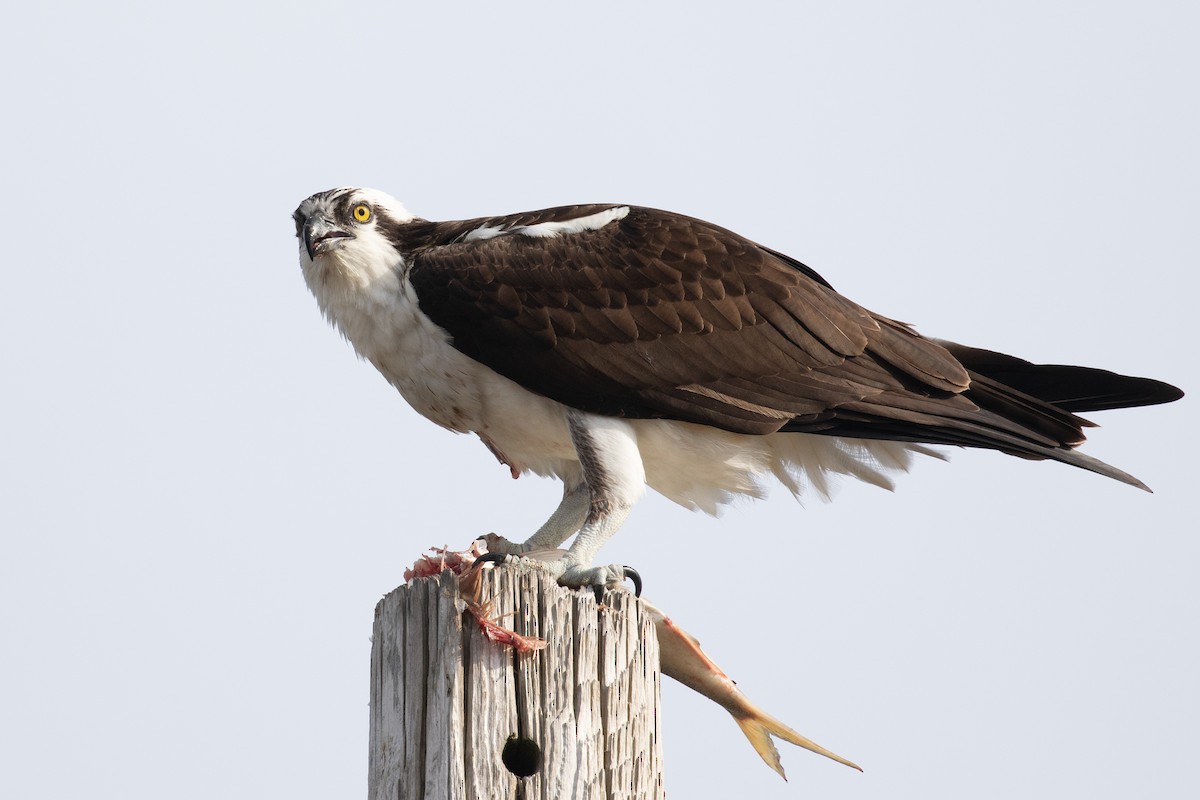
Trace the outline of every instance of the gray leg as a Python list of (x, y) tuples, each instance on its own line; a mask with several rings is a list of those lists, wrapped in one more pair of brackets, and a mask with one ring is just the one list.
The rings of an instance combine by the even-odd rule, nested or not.
[(586, 586), (601, 587), (622, 582), (626, 576), (626, 569), (620, 565), (592, 566), (596, 553), (624, 522), (637, 498), (645, 491), (645, 475), (635, 433), (627, 421), (573, 411), (568, 413), (568, 424), (582, 472), (582, 480), (565, 490), (562, 503), (545, 525), (524, 543), (514, 544), (494, 534), (485, 537), (490, 553), (522, 555), (544, 547), (556, 547), (578, 529), (578, 534), (566, 554), (555, 560), (535, 559), (563, 585), (575, 587)]
[(644, 468), (631, 425), (621, 420), (574, 412), (568, 415), (568, 425), (578, 454), (589, 496), (587, 513), (579, 532), (566, 555), (559, 563), (563, 567), (557, 578), (561, 584), (571, 586), (601, 586), (623, 582), (626, 575), (625, 568), (617, 564), (598, 567), (591, 566), (596, 554), (620, 527), (628, 516), (636, 499), (645, 491)]
[(589, 494), (586, 484), (581, 480), (573, 486), (565, 484), (562, 501), (547, 521), (531, 536), (524, 543), (514, 543), (495, 534), (489, 534), (484, 537), (487, 542), (489, 552), (497, 552), (516, 555), (521, 555), (536, 550), (556, 548), (583, 526), (589, 507)]

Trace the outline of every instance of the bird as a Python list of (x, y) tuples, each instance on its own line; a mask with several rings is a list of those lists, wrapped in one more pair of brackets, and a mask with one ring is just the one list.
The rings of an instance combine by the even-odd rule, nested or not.
[(564, 484), (561, 502), (542, 526), (521, 542), (487, 533), (487, 550), (499, 559), (522, 559), (573, 539), (564, 556), (541, 564), (564, 586), (600, 589), (641, 577), (623, 564), (595, 564), (597, 552), (618, 530), (647, 486), (686, 508), (713, 514), (739, 496), (761, 497), (777, 481), (798, 497), (808, 490), (827, 497), (832, 476), (846, 475), (890, 490), (917, 455), (945, 457), (938, 446), (984, 448), (1026, 459), (1060, 461), (1149, 491), (1137, 478), (1077, 450), (1090, 423), (1078, 413), (1171, 402), (1184, 394), (1169, 383), (1080, 366), (1035, 364), (1018, 357), (921, 335), (913, 326), (870, 311), (840, 294), (817, 271), (789, 256), (701, 219), (636, 205), (587, 204), (455, 221), (430, 221), (415, 216), (390, 194), (369, 188), (339, 187), (303, 200), (293, 215), (303, 277), (324, 316), (420, 415), (453, 432), (474, 434), (514, 476), (529, 473), (556, 478)]

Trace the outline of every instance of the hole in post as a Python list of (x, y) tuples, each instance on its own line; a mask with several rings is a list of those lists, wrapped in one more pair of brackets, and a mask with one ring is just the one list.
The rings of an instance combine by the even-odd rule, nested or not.
[(540, 771), (542, 763), (542, 751), (538, 743), (531, 739), (512, 734), (508, 739), (502, 751), (502, 761), (507, 770), (519, 778), (528, 777)]

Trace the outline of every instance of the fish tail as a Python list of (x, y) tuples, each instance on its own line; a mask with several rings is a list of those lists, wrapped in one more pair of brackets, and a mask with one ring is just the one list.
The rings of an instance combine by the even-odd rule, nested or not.
[(863, 768), (852, 762), (813, 742), (777, 720), (761, 713), (750, 716), (734, 716), (735, 720), (753, 747), (763, 760), (782, 777), (787, 779), (771, 735), (855, 769), (861, 772)]

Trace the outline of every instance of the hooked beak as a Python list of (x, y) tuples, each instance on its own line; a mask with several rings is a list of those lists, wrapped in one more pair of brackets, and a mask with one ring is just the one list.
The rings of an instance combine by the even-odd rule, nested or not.
[(346, 238), (353, 238), (352, 234), (338, 227), (329, 219), (322, 217), (313, 217), (306, 222), (304, 228), (304, 243), (310, 259), (315, 259), (317, 255), (329, 249), (337, 239)]

